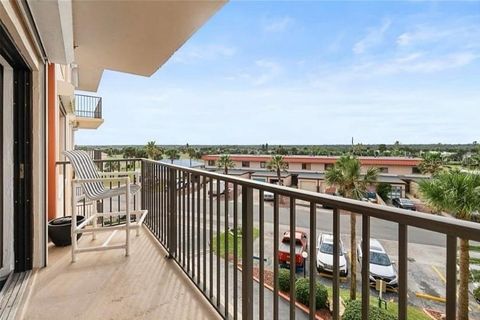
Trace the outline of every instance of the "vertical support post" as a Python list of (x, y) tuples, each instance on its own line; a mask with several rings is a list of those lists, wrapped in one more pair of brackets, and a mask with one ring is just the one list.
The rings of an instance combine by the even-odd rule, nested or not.
[[(310, 298), (309, 302), (310, 308), (309, 318), (312, 320), (316, 320), (316, 269), (315, 271), (316, 263), (316, 203), (310, 202), (310, 226), (309, 261), (309, 283), (310, 287), (309, 288)], [(304, 263), (304, 268), (308, 267)]]
[(408, 253), (408, 238), (407, 225), (403, 224), (399, 224), (398, 237), (399, 238), (398, 245), (399, 258), (398, 265), (399, 263), (398, 278), (398, 320), (407, 320), (407, 287)]
[(290, 264), (290, 307), (289, 309), (290, 319), (295, 319), (296, 306), (295, 304), (296, 296), (295, 291), (295, 287), (296, 275), (295, 277), (296, 269), (296, 255), (295, 251), (296, 239), (296, 234), (295, 230), (296, 224), (295, 198), (290, 197), (290, 229), (289, 227), (290, 235), (290, 260), (289, 258)]
[(168, 182), (169, 188), (168, 186), (169, 191), (168, 196), (169, 194), (169, 202), (168, 200), (169, 208), (169, 218), (168, 237), (169, 235), (168, 244), (169, 258), (174, 258), (176, 251), (176, 191), (176, 170), (170, 167), (168, 176), (169, 180)]
[(252, 259), (253, 255), (253, 188), (244, 186), (242, 189), (242, 270), (242, 319), (247, 320), (253, 319), (253, 305), (254, 301), (253, 292), (253, 263)]
[(446, 249), (447, 247), (446, 262), (447, 267), (446, 278), (446, 319), (451, 320), (456, 319), (456, 287), (457, 283), (456, 278), (457, 274), (456, 265), (457, 241), (456, 237), (452, 235), (447, 235), (447, 242)]
[(340, 320), (340, 304), (339, 295), (340, 291), (339, 270), (339, 261), (340, 239), (340, 218), (338, 209), (334, 207), (333, 212), (333, 284), (332, 282), (333, 290), (333, 320)]
[(279, 267), (278, 251), (279, 241), (279, 197), (278, 193), (274, 193), (274, 215), (273, 219), (274, 223), (274, 236), (273, 234), (274, 242), (273, 244), (274, 248), (274, 258), (273, 256), (274, 264), (273, 263), (274, 270), (274, 285), (273, 308), (273, 318), (278, 320), (279, 308)]
[[(368, 320), (369, 308), (370, 289), (369, 270), (370, 258), (369, 260), (370, 252), (370, 216), (363, 214), (362, 217), (362, 258), (361, 262), (362, 264), (361, 268), (362, 286), (362, 319)], [(356, 248), (351, 248), (351, 250), (356, 250)]]

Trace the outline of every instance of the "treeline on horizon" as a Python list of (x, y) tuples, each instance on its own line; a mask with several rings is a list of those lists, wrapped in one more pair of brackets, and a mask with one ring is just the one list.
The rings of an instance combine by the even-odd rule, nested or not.
[[(427, 152), (437, 152), (441, 153), (451, 161), (462, 161), (467, 155), (480, 153), (480, 144), (475, 141), (470, 144), (403, 144), (397, 141), (395, 144), (362, 144), (348, 145), (344, 144), (326, 145), (269, 145), (268, 143), (259, 145), (189, 145), (188, 143), (184, 145), (167, 145), (155, 144), (159, 149), (164, 151), (174, 149), (181, 153), (192, 155), (197, 158), (207, 154), (252, 154), (310, 155), (339, 156), (349, 153), (359, 156), (389, 156), (420, 157)], [(146, 157), (146, 145), (96, 145), (80, 146), (80, 145), (75, 148), (86, 150), (99, 150), (106, 153), (110, 156), (117, 155), (122, 155), (125, 157)]]

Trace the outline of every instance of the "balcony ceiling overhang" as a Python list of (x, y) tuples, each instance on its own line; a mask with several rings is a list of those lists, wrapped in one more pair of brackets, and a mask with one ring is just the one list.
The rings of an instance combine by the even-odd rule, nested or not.
[(138, 0), (124, 1), (89, 1), (73, 0), (73, 22), (75, 53), (75, 62), (78, 66), (79, 76), (78, 89), (89, 91), (96, 91), (104, 69), (130, 73), (145, 76), (150, 76), (173, 55), (178, 48), (219, 9), (225, 4), (225, 0), (205, 1), (142, 1)]

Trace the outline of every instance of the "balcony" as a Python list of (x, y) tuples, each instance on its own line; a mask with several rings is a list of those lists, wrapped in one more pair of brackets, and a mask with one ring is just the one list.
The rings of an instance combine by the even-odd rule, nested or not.
[[(408, 319), (412, 311), (424, 313), (415, 296), (418, 290), (437, 290), (444, 301), (425, 304), (446, 315), (446, 319), (456, 319), (457, 295), (457, 238), (480, 241), (480, 224), (473, 223), (310, 192), (143, 159), (96, 160), (100, 169), (107, 171), (141, 170), (142, 194), (133, 201), (149, 212), (141, 238), (134, 238), (132, 256), (126, 260), (120, 252), (95, 253), (83, 255), (75, 265), (70, 263), (69, 248), (50, 248), (50, 266), (39, 272), (26, 313), (28, 320), (45, 311), (42, 306), (49, 304), (51, 319), (72, 314), (86, 317), (89, 309), (102, 318), (125, 318), (142, 317), (158, 319), (167, 318), (211, 318), (213, 309), (217, 317), (239, 319), (340, 319), (348, 283), (340, 275), (340, 242), (348, 243), (350, 211), (357, 214), (357, 239), (364, 254), (357, 271), (358, 295), (363, 319), (367, 319), (368, 311), (376, 305), (378, 293), (371, 287), (369, 257), (370, 253), (369, 238), (388, 239), (389, 254), (395, 259), (398, 278), (394, 292), (385, 293), (389, 310), (399, 319)], [(279, 282), (280, 275), (279, 246), (282, 236), (287, 230), (292, 234), (298, 229), (308, 236), (307, 259), (302, 261), (304, 269), (296, 265), (294, 241), (289, 245), (288, 276), (290, 290), (282, 291)], [(320, 280), (328, 289), (330, 308), (317, 310), (315, 295), (309, 294), (308, 306), (295, 301), (295, 281), (305, 275)], [(317, 236), (323, 232), (333, 233), (333, 271), (329, 279), (317, 274)], [(120, 209), (125, 202), (119, 198), (112, 201), (98, 204), (104, 211)], [(432, 287), (432, 266), (445, 275), (439, 287)], [(87, 215), (93, 204), (78, 203), (77, 213)], [(479, 317), (480, 310), (471, 297), (471, 318)], [(268, 203), (264, 198), (264, 192), (274, 193), (274, 200)], [(58, 164), (65, 172), (70, 164), (64, 162)], [(316, 291), (312, 280), (308, 286), (309, 293)], [(87, 284), (81, 283), (86, 278), (97, 280)], [(101, 221), (110, 225), (119, 221)], [(133, 306), (123, 312), (125, 306)]]
[(75, 105), (74, 109), (78, 128), (83, 129), (97, 129), (104, 121), (102, 117), (102, 98), (100, 97), (84, 95), (79, 94), (75, 94)]

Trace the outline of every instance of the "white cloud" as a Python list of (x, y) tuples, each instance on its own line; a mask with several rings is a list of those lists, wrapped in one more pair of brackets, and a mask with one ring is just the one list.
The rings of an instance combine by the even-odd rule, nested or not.
[(391, 20), (385, 19), (380, 27), (376, 28), (370, 28), (366, 36), (354, 44), (353, 51), (356, 54), (361, 54), (365, 53), (368, 49), (377, 45), (383, 41), (384, 35), (389, 28), (391, 24)]
[(211, 45), (196, 46), (192, 46), (183, 48), (174, 54), (171, 60), (174, 62), (186, 64), (193, 63), (197, 61), (204, 60), (214, 60), (223, 57), (230, 57), (236, 55), (236, 48), (228, 46), (215, 44), (209, 44)]
[(260, 70), (260, 74), (256, 76), (255, 77), (253, 81), (254, 86), (255, 85), (262, 85), (273, 79), (279, 75), (282, 71), (282, 67), (278, 64), (272, 61), (266, 60), (257, 60), (255, 63), (257, 67), (259, 67)]
[(269, 32), (280, 32), (284, 31), (293, 24), (294, 20), (287, 16), (286, 17), (278, 18), (274, 20), (269, 21), (264, 27), (264, 31)]

